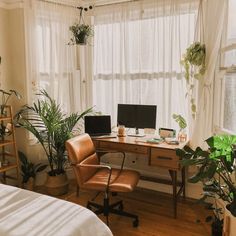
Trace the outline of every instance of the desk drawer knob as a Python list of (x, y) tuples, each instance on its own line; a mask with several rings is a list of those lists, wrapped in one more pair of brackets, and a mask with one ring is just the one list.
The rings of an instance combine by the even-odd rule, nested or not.
[(162, 156), (158, 156), (155, 158), (165, 160), (172, 160), (172, 158), (170, 157)]

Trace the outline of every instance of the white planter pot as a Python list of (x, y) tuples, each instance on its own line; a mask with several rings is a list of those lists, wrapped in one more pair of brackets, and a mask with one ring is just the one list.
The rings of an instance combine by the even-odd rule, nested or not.
[(235, 217), (230, 213), (231, 212), (226, 209), (228, 208), (225, 208), (224, 215), (224, 221), (223, 232), (223, 236), (236, 236), (236, 217)]

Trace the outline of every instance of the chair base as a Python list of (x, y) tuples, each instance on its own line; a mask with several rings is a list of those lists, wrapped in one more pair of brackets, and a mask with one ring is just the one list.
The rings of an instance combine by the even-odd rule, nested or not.
[(98, 203), (88, 201), (87, 206), (87, 208), (91, 210), (94, 208), (94, 213), (98, 215), (102, 213), (105, 217), (106, 216), (107, 225), (109, 225), (108, 217), (110, 213), (116, 214), (117, 215), (129, 217), (134, 219), (133, 223), (133, 227), (138, 227), (139, 223), (139, 220), (137, 215), (133, 214), (123, 211), (123, 202), (121, 201), (119, 201), (110, 205), (109, 202), (109, 198), (104, 198), (104, 203), (103, 205), (97, 204)]

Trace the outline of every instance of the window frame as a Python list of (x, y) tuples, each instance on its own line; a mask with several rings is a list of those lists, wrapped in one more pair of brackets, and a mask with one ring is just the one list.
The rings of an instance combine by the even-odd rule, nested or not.
[(221, 65), (224, 61), (225, 55), (226, 52), (230, 52), (232, 50), (236, 50), (236, 38), (233, 43), (222, 48), (219, 57), (219, 68), (216, 72), (216, 76), (217, 74), (219, 75), (215, 77), (215, 86), (214, 90), (215, 94), (214, 99), (214, 115), (215, 113), (214, 120), (214, 133), (219, 134), (228, 134), (233, 135), (231, 134), (236, 134), (236, 131), (230, 130), (224, 128), (224, 105), (225, 89), (225, 85), (224, 81), (226, 76), (232, 74), (236, 74), (236, 63), (235, 65), (227, 66)]

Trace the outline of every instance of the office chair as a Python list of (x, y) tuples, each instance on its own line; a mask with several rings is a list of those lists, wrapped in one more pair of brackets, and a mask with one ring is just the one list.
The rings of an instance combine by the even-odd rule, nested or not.
[(68, 154), (69, 159), (73, 168), (76, 177), (77, 183), (77, 195), (79, 190), (80, 189), (95, 190), (100, 192), (104, 192), (104, 198), (103, 205), (100, 205), (94, 202), (88, 201), (87, 206), (88, 209), (95, 209), (94, 213), (98, 215), (103, 213), (106, 217), (107, 225), (109, 225), (108, 217), (110, 213), (119, 215), (129, 217), (134, 219), (133, 223), (133, 227), (137, 227), (139, 223), (138, 216), (127, 212), (123, 211), (123, 205), (122, 200), (112, 204), (109, 204), (109, 193), (129, 192), (133, 191), (137, 184), (139, 180), (139, 173), (136, 171), (123, 169), (124, 162), (125, 158), (125, 154), (123, 152), (123, 157), (121, 167), (120, 169), (116, 169), (106, 165), (101, 165), (99, 156), (95, 149), (94, 145), (89, 135), (85, 133), (70, 139), (66, 143), (66, 147)]

